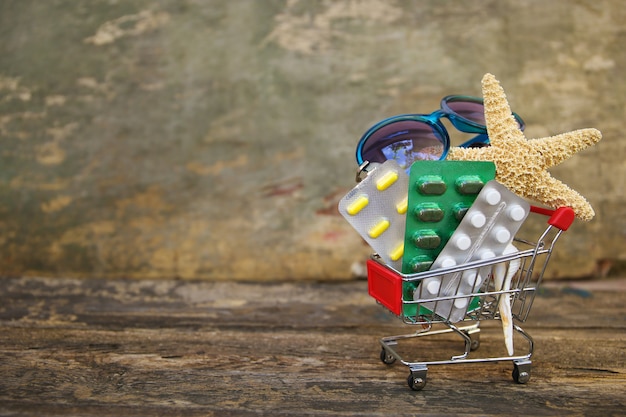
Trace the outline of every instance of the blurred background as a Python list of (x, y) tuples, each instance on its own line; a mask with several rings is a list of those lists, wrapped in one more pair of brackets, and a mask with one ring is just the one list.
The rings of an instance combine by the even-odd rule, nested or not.
[[(334, 1), (294, 0), (91, 0), (0, 0), (0, 275), (8, 276), (120, 277), (237, 280), (294, 280), (349, 279), (359, 275), (370, 250), (337, 211), (338, 200), (355, 185), (355, 144), (367, 128), (380, 119), (399, 113), (431, 113), (447, 94), (481, 95), (480, 78), (488, 71), (502, 83), (512, 108), (526, 120), (526, 137), (537, 138), (592, 126), (603, 132), (602, 141), (550, 171), (586, 197), (597, 212), (591, 223), (576, 221), (558, 245), (547, 278), (603, 277), (623, 273), (626, 262), (626, 202), (624, 191), (626, 141), (623, 131), (626, 90), (623, 69), (626, 65), (626, 10), (619, 0), (506, 0), (452, 1), (356, 0)], [(453, 144), (466, 139), (453, 133)]]

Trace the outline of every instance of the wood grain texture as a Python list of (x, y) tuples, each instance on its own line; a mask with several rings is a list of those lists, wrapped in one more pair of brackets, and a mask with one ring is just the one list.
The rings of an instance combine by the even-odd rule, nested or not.
[[(70, 415), (93, 416), (126, 415), (244, 416), (263, 415), (359, 415), (363, 416), (414, 415), (509, 415), (514, 408), (519, 415), (622, 415), (626, 402), (623, 395), (625, 385), (626, 320), (623, 313), (624, 289), (608, 291), (549, 286), (538, 296), (525, 329), (534, 337), (536, 346), (530, 383), (521, 386), (512, 382), (510, 362), (429, 367), (428, 384), (421, 392), (411, 392), (406, 383), (408, 369), (400, 364), (385, 366), (379, 359), (379, 337), (412, 331), (368, 297), (365, 281), (336, 284), (266, 284), (154, 281), (43, 279), (4, 279), (0, 280), (0, 414), (10, 416)], [(499, 322), (484, 322), (479, 355), (491, 355), (504, 348)], [(413, 354), (434, 355), (461, 342), (447, 338), (443, 340), (420, 340)]]

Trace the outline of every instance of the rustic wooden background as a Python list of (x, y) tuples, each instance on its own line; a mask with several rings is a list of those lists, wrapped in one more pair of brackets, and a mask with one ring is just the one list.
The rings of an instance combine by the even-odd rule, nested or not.
[(624, 192), (626, 138), (622, 134), (626, 105), (624, 26), (626, 12), (621, 1), (602, 0), (560, 1), (394, 1), (372, 0), (320, 1), (296, 0), (233, 1), (156, 0), (75, 2), (71, 1), (1, 0), (0, 7), (0, 273), (5, 275), (211, 279), (345, 279), (358, 272), (369, 250), (336, 210), (337, 201), (353, 185), (355, 144), (366, 128), (381, 118), (398, 113), (433, 111), (442, 96), (455, 93), (479, 95), (481, 75), (491, 71), (502, 83), (514, 109), (526, 119), (529, 138), (594, 126), (604, 133), (602, 142), (552, 171), (555, 175), (588, 197), (598, 213), (594, 221), (574, 224), (548, 272), (549, 277), (605, 275), (625, 265), (626, 214)]

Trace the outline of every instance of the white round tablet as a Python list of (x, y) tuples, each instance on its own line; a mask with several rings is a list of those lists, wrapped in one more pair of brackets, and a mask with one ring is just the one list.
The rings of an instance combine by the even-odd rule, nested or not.
[(438, 280), (434, 279), (432, 280), (431, 280), (427, 283), (426, 288), (427, 292), (434, 295), (437, 295), (439, 291), (440, 287), (440, 283)]
[(459, 299), (455, 299), (454, 304), (455, 307), (460, 309), (466, 307), (468, 303), (467, 298), (457, 298)]
[(500, 202), (501, 198), (501, 195), (497, 190), (493, 189), (489, 189), (491, 190), (486, 190), (486, 191), (483, 196), (485, 202), (486, 202), (490, 205), (494, 205)]
[(456, 265), (456, 261), (452, 257), (448, 256), (446, 257), (444, 257), (441, 261), (441, 267), (443, 268), (447, 268), (452, 267)]
[(523, 207), (520, 207), (522, 206), (516, 204), (516, 205), (511, 206), (507, 211), (508, 216), (511, 220), (515, 221), (519, 221), (523, 219), (526, 213)]
[(477, 278), (477, 275), (476, 270), (471, 270), (463, 273), (463, 281), (468, 285), (472, 287), (473, 287), (476, 282)]
[(494, 237), (498, 243), (505, 243), (509, 240), (511, 236), (510, 231), (503, 227), (498, 227), (494, 232)]
[(471, 225), (476, 228), (480, 228), (484, 226), (486, 222), (486, 218), (484, 214), (480, 212), (474, 212), (476, 213), (472, 213), (471, 217), (469, 220)]
[(470, 248), (472, 243), (470, 237), (465, 234), (459, 234), (455, 239), (454, 245), (460, 250), (464, 251)]

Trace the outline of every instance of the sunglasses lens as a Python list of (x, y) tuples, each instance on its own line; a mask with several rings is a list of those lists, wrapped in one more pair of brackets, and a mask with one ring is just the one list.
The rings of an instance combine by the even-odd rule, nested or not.
[[(486, 123), (484, 113), (484, 105), (482, 99), (468, 96), (448, 96), (442, 100), (442, 108), (454, 114), (450, 115), (450, 119), (457, 128), (468, 133), (483, 133), (479, 130), (476, 130), (477, 126), (459, 126), (459, 122), (468, 121), (482, 127), (486, 126)], [(515, 118), (519, 125), (521, 130), (524, 130), (525, 125), (520, 116), (513, 112)]]
[(381, 163), (392, 158), (403, 168), (409, 168), (415, 160), (440, 160), (447, 150), (445, 146), (446, 141), (439, 132), (435, 131), (430, 125), (418, 121), (404, 120), (390, 123), (381, 127), (370, 134), (360, 150), (361, 160)]
[(457, 115), (480, 125), (485, 125), (484, 110), (484, 106), (481, 102), (461, 101), (448, 101), (447, 104), (450, 110), (457, 114)]

